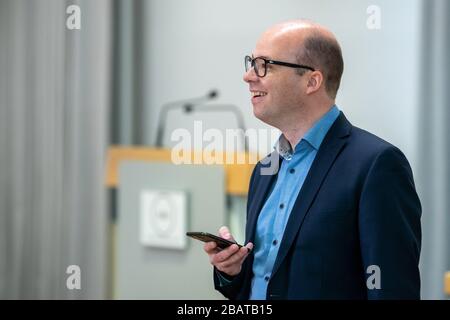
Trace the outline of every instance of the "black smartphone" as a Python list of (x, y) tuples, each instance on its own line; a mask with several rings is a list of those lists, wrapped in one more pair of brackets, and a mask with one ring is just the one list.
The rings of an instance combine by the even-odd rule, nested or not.
[(243, 246), (238, 244), (237, 243), (220, 237), (206, 232), (187, 232), (186, 235), (195, 239), (205, 242), (216, 242), (218, 247), (222, 249), (224, 249), (233, 244), (235, 244), (239, 246), (240, 249)]

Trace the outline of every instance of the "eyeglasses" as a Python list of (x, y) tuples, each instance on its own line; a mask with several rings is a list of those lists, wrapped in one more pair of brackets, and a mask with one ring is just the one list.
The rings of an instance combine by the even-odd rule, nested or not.
[(260, 57), (253, 58), (249, 56), (245, 56), (245, 69), (247, 73), (252, 67), (253, 67), (257, 76), (259, 77), (263, 77), (266, 75), (267, 71), (267, 64), (272, 64), (284, 66), (294, 68), (302, 68), (307, 69), (313, 71), (315, 71), (315, 69), (311, 67), (303, 65), (296, 64), (285, 62), (267, 59)]

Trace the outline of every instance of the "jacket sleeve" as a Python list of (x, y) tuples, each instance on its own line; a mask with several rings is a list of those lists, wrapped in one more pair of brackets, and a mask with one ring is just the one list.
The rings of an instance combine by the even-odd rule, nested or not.
[(386, 148), (377, 155), (369, 170), (362, 188), (359, 206), (359, 228), (361, 252), (366, 280), (368, 299), (420, 299), (420, 286), (419, 261), (421, 246), (421, 204), (415, 189), (412, 172), (407, 159), (397, 147)]
[(231, 300), (235, 300), (239, 299), (245, 274), (245, 269), (246, 271), (245, 265), (248, 261), (244, 261), (241, 272), (236, 276), (229, 279), (225, 279), (216, 268), (212, 268), (214, 269), (214, 283), (215, 289), (221, 293), (227, 298)]

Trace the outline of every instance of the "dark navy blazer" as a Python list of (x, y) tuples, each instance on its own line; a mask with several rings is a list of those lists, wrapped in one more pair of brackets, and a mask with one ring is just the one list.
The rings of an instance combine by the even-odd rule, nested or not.
[[(420, 299), (420, 277), (418, 268), (421, 245), (421, 205), (415, 189), (412, 172), (408, 161), (399, 149), (385, 141), (351, 124), (341, 112), (324, 139), (299, 194), (288, 221), (267, 290), (267, 299)], [(262, 161), (256, 165), (251, 178), (248, 196), (247, 210), (246, 243), (254, 241), (258, 216), (277, 175), (261, 175), (261, 169), (270, 166)], [(251, 253), (244, 262), (241, 272), (227, 285), (221, 286), (215, 270), (214, 279), (216, 289), (230, 299), (248, 299), (251, 285), (253, 257)]]

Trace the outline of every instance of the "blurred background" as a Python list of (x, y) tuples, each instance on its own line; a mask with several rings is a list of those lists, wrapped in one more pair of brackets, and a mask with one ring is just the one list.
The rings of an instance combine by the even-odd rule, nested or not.
[[(170, 134), (180, 127), (194, 134), (194, 120), (201, 120), (205, 128), (216, 128), (223, 131), (229, 128), (271, 129), (253, 116), (248, 87), (242, 80), (245, 55), (251, 53), (260, 34), (272, 24), (288, 19), (307, 18), (327, 26), (334, 32), (343, 50), (345, 69), (336, 103), (351, 122), (398, 146), (410, 160), (423, 209), (423, 235), (421, 259), (422, 297), (426, 299), (445, 299), (444, 274), (450, 267), (450, 87), (450, 2), (443, 0), (346, 0), (342, 1), (270, 0), (227, 1), (217, 0), (0, 0), (0, 299), (222, 299), (213, 289), (212, 270), (199, 242), (183, 238), (171, 248), (162, 248), (143, 225), (145, 211), (142, 190), (152, 190), (145, 199), (153, 199), (172, 188), (182, 192), (169, 194), (180, 207), (179, 215), (185, 223), (179, 232), (203, 228), (212, 233), (223, 223), (229, 224), (238, 241), (244, 241), (246, 177), (221, 166), (180, 166), (173, 168), (164, 151), (173, 146)], [(271, 142), (261, 149), (250, 143), (249, 151), (263, 154), (271, 149)], [(229, 180), (244, 177), (234, 188)], [(76, 273), (69, 266), (80, 267)], [(195, 111), (200, 104), (207, 107)]]

